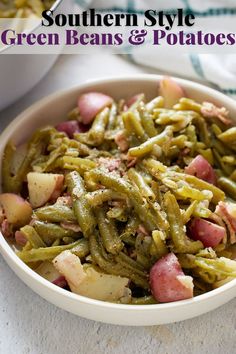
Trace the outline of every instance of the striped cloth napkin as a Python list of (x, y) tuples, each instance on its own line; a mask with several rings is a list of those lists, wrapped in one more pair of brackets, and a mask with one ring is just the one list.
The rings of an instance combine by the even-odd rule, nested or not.
[[(169, 72), (174, 75), (205, 81), (229, 95), (236, 98), (236, 50), (234, 54), (223, 54), (224, 50), (222, 47), (221, 54), (179, 54), (175, 61), (171, 52), (171, 48), (168, 52), (157, 50), (156, 58), (146, 53), (133, 53), (126, 56), (136, 63), (152, 67), (165, 72)], [(79, 7), (85, 9), (89, 7), (108, 12), (132, 12), (142, 15), (145, 10), (152, 9), (159, 11), (163, 10), (174, 13), (177, 8), (181, 8), (191, 11), (199, 21), (202, 30), (207, 31), (224, 29), (225, 26), (229, 21), (236, 20), (236, 0), (206, 0), (202, 1), (196, 0), (119, 0), (75, 0)]]

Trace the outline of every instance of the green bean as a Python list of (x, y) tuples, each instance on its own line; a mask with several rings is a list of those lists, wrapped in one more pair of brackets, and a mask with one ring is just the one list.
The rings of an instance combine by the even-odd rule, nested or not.
[(66, 222), (76, 222), (76, 218), (73, 211), (70, 207), (67, 206), (62, 204), (56, 203), (56, 204), (43, 207), (40, 208), (34, 211), (34, 215), (39, 219), (43, 221), (45, 221), (53, 223)]
[(140, 120), (139, 113), (136, 111), (128, 111), (124, 113), (123, 112), (122, 118), (128, 135), (135, 135), (138, 140), (142, 142), (147, 140), (148, 137), (145, 132), (143, 128)]
[(158, 259), (162, 257), (168, 253), (168, 249), (166, 244), (165, 242), (166, 236), (163, 231), (155, 230), (152, 233), (152, 237), (153, 241), (150, 248), (150, 254)]
[(151, 174), (155, 177), (161, 176), (160, 175), (160, 173), (166, 172), (168, 168), (159, 161), (157, 161), (151, 158), (147, 158), (149, 159), (145, 159), (143, 162), (144, 165)]
[(63, 143), (65, 143), (69, 146), (76, 149), (79, 153), (80, 156), (87, 156), (91, 154), (91, 149), (86, 145), (80, 142), (73, 139), (73, 140), (66, 137), (67, 138), (63, 138)]
[(119, 253), (122, 249), (123, 248), (123, 244), (118, 234), (115, 224), (113, 220), (107, 218), (105, 210), (100, 208), (101, 209), (96, 208), (95, 214), (97, 218), (99, 231), (101, 236), (106, 250), (110, 253), (115, 254)]
[(57, 239), (53, 242), (51, 246), (53, 247), (54, 246), (59, 246), (61, 242), (61, 239), (57, 238), (59, 239)]
[(215, 148), (216, 151), (221, 155), (231, 155), (232, 153), (232, 152), (227, 146), (226, 147), (224, 143), (214, 138), (212, 140), (212, 147)]
[(107, 213), (107, 217), (112, 219), (116, 219), (117, 221), (126, 222), (127, 220), (127, 208), (126, 208), (123, 206), (115, 206), (117, 207), (112, 207)]
[(92, 209), (86, 197), (86, 193), (87, 193), (85, 188), (83, 179), (81, 177), (78, 172), (74, 171), (67, 174), (66, 179), (66, 183), (69, 192), (72, 197), (73, 203), (73, 207), (75, 215), (85, 237), (89, 237), (89, 236), (93, 231), (96, 225), (96, 221), (92, 211)]
[(147, 228), (151, 230), (155, 229), (156, 225), (156, 221), (154, 215), (150, 211), (138, 190), (123, 179), (116, 176), (112, 174), (108, 174), (104, 171), (97, 169), (93, 169), (87, 173), (87, 177), (93, 180), (97, 183), (103, 184), (106, 188), (113, 188), (116, 192), (120, 192), (128, 196), (135, 210)]
[(63, 169), (66, 169), (76, 171), (80, 173), (80, 174), (84, 174), (85, 172), (91, 170), (89, 169), (95, 168), (97, 164), (93, 161), (88, 159), (76, 157), (66, 156), (65, 156), (58, 158), (56, 161), (55, 167), (59, 167)]
[(210, 217), (212, 213), (211, 210), (209, 210), (205, 205), (204, 207), (204, 202), (198, 202), (198, 203), (193, 211), (193, 216), (199, 218), (208, 218)]
[(210, 137), (206, 121), (203, 117), (197, 116), (199, 117), (195, 118), (194, 122), (196, 125), (198, 129), (200, 137), (200, 141), (201, 141), (207, 146), (205, 147), (210, 147), (211, 143)]
[(183, 198), (183, 199), (187, 199), (187, 198), (199, 201), (206, 200), (206, 199), (208, 200), (212, 198), (212, 192), (207, 190), (199, 191), (199, 189), (193, 188), (189, 186), (185, 185), (181, 187), (174, 191), (177, 196)]
[(195, 262), (196, 265), (206, 271), (213, 275), (219, 275), (219, 274), (225, 277), (228, 276), (232, 277), (236, 277), (236, 262), (227, 258), (221, 257), (222, 258), (213, 259), (209, 259), (201, 257), (196, 257)]
[(182, 268), (187, 269), (191, 269), (196, 268), (196, 264), (195, 262), (196, 256), (195, 256), (191, 254), (178, 254), (177, 256), (179, 261)]
[(6, 192), (14, 192), (16, 188), (17, 189), (20, 189), (20, 185), (15, 186), (15, 181), (12, 177), (11, 172), (11, 165), (13, 157), (14, 154), (16, 149), (13, 143), (9, 141), (5, 148), (3, 156), (2, 165), (2, 183), (3, 191)]
[(29, 225), (27, 225), (23, 227), (20, 230), (24, 235), (28, 241), (29, 241), (33, 248), (47, 247), (45, 243), (33, 227)]
[(154, 296), (143, 296), (145, 297), (140, 297), (138, 298), (132, 297), (131, 302), (132, 305), (142, 305), (155, 304), (158, 302), (152, 297)]
[(199, 149), (198, 152), (212, 165), (214, 165), (214, 158), (213, 156), (212, 149), (208, 148), (209, 149)]
[(128, 152), (130, 156), (137, 157), (141, 157), (151, 152), (155, 144), (160, 145), (161, 145), (169, 139), (171, 138), (172, 134), (172, 128), (169, 126), (167, 126), (164, 130), (163, 132), (156, 136), (148, 139), (147, 141), (140, 145), (136, 147), (132, 148), (130, 148)]
[[(151, 115), (147, 108), (146, 108), (144, 104), (142, 105), (140, 105), (140, 114), (142, 126), (143, 126), (146, 133), (148, 137), (153, 137), (157, 135), (157, 129), (156, 129)], [(150, 103), (149, 104), (150, 106)], [(151, 110), (152, 112), (152, 109)]]
[(101, 205), (105, 202), (112, 200), (125, 200), (126, 198), (127, 197), (123, 194), (118, 192), (116, 192), (111, 189), (101, 189), (86, 194), (86, 198), (87, 198), (89, 202), (92, 207), (97, 207), (95, 206)]
[(230, 197), (234, 199), (236, 199), (236, 182), (228, 178), (224, 177), (220, 177), (218, 180), (218, 186)]
[(225, 173), (223, 174), (230, 175), (233, 171), (233, 167), (228, 165), (222, 161), (222, 159), (220, 155), (216, 150), (217, 149), (213, 149), (213, 154), (215, 163), (219, 166), (218, 167)]
[(151, 205), (152, 210), (153, 208), (155, 218), (156, 220), (156, 226), (161, 230), (167, 230), (169, 227), (168, 221), (166, 219), (166, 215), (165, 213), (161, 208), (160, 204), (157, 202), (153, 202), (155, 203), (150, 203)]
[[(116, 260), (118, 264), (124, 267), (128, 270), (134, 274), (144, 278), (147, 276), (146, 272), (143, 267), (142, 268), (141, 264), (131, 259), (130, 257), (126, 256), (126, 258), (120, 254), (116, 256), (115, 255), (115, 260)], [(140, 265), (141, 267), (141, 269), (140, 270)]]
[[(26, 263), (33, 262), (49, 260), (53, 259), (62, 252), (66, 250), (70, 250), (78, 256), (83, 259), (88, 253), (88, 245), (86, 240), (84, 239), (83, 239), (68, 245), (57, 246), (42, 248), (33, 249), (28, 251), (25, 251), (17, 252), (18, 257), (23, 261)], [(74, 248), (75, 252), (73, 252)]]
[(66, 244), (70, 244), (74, 242), (75, 240), (71, 237), (63, 237), (62, 241)]
[(93, 260), (98, 266), (109, 274), (112, 274), (126, 277), (131, 279), (135, 284), (140, 286), (146, 289), (147, 288), (149, 287), (148, 284), (146, 277), (143, 277), (138, 274), (135, 274), (124, 266), (113, 261), (107, 261), (102, 254), (101, 247), (98, 238), (98, 237), (95, 233), (90, 236), (89, 240), (90, 248), (91, 255)]
[(145, 95), (142, 93), (136, 96), (136, 100), (128, 109), (128, 111), (135, 111), (139, 106), (141, 102), (145, 101)]
[(85, 258), (89, 253), (90, 251), (89, 246), (89, 241), (83, 238), (84, 239), (82, 239), (74, 243), (74, 245), (71, 249), (71, 252), (77, 256), (81, 259)]
[(12, 159), (15, 149), (14, 145), (11, 143), (7, 144), (4, 152), (3, 161), (3, 191), (8, 192), (19, 193), (21, 190), (23, 181), (25, 180), (26, 175), (28, 172), (31, 164), (36, 157), (40, 155), (43, 150), (48, 142), (51, 133), (54, 129), (49, 127), (50, 128), (45, 128), (40, 130), (35, 133), (28, 144), (27, 150), (27, 154), (26, 154), (15, 175), (12, 178), (11, 171), (11, 167)]
[(157, 108), (163, 108), (164, 106), (164, 98), (161, 96), (159, 96), (155, 98), (146, 104), (146, 109), (149, 114), (153, 113), (153, 111)]
[(236, 158), (232, 156), (226, 156), (228, 155), (224, 156), (221, 158), (221, 161), (224, 163), (226, 163), (230, 165), (236, 165)]
[(222, 132), (222, 131), (218, 125), (217, 124), (213, 124), (212, 123), (211, 128), (215, 136), (218, 137), (218, 134), (219, 136)]
[(27, 151), (27, 153), (16, 174), (13, 178), (13, 180), (15, 184), (14, 191), (15, 193), (20, 192), (21, 188), (22, 188), (22, 184), (25, 179), (28, 172), (30, 168), (31, 164), (36, 157), (40, 155), (47, 145), (51, 135), (53, 133), (54, 129), (50, 127), (46, 127), (46, 128), (40, 130), (35, 133), (32, 138), (28, 144)]
[(197, 140), (196, 129), (194, 125), (190, 125), (185, 129), (185, 133), (188, 139), (191, 143), (190, 152), (190, 156), (192, 156), (196, 148)]
[(51, 244), (54, 240), (58, 238), (61, 239), (64, 237), (71, 237), (77, 239), (79, 236), (78, 232), (76, 232), (72, 230), (67, 230), (56, 224), (51, 223), (47, 223), (37, 220), (35, 220), (33, 225), (36, 231), (44, 241), (47, 244)]
[(107, 106), (104, 110), (97, 115), (93, 123), (91, 128), (88, 133), (88, 138), (92, 143), (92, 145), (97, 146), (101, 145), (102, 144), (104, 140), (105, 130), (108, 123), (109, 115), (110, 110), (109, 109)]
[(197, 189), (202, 190), (200, 191), (206, 190), (211, 191), (213, 194), (212, 202), (216, 204), (220, 201), (224, 200), (225, 196), (224, 192), (220, 189), (213, 185), (209, 183), (197, 178), (197, 177), (189, 175), (186, 174), (185, 176), (183, 173), (183, 177), (187, 183), (188, 182), (191, 185)]
[(140, 224), (140, 220), (138, 219), (136, 215), (133, 215), (129, 217), (128, 221), (124, 230), (121, 234), (121, 238), (124, 242), (134, 246), (135, 242), (135, 237), (134, 237)]
[(201, 112), (201, 109), (202, 105), (191, 99), (183, 97), (184, 98), (180, 98), (179, 103), (174, 106), (174, 109), (179, 110), (191, 110), (196, 112), (199, 113)]
[(125, 262), (127, 264), (128, 264), (135, 269), (137, 269), (143, 272), (145, 271), (144, 267), (136, 261), (134, 260), (123, 252), (120, 252), (118, 256), (116, 256), (117, 261), (118, 260), (121, 260)]
[(198, 203), (197, 200), (193, 200), (195, 201), (192, 201), (188, 208), (185, 210), (183, 215), (182, 216), (183, 224), (187, 224), (187, 223), (190, 219)]
[(164, 197), (164, 201), (166, 209), (168, 221), (169, 221), (171, 238), (173, 242), (176, 253), (196, 253), (204, 247), (200, 241), (192, 241), (189, 239), (184, 231), (184, 227), (179, 206), (174, 195), (169, 192), (167, 192)]
[(116, 125), (117, 115), (117, 105), (114, 103), (113, 103), (110, 110), (109, 114), (108, 123), (107, 129), (110, 130), (111, 130), (115, 129)]
[(152, 190), (146, 182), (141, 174), (134, 169), (135, 168), (130, 168), (128, 171), (128, 176), (131, 181), (132, 182), (136, 185), (143, 197), (144, 197), (152, 201), (155, 201), (155, 195)]
[(234, 170), (230, 176), (229, 179), (234, 181), (235, 183), (236, 181), (236, 170)]
[(217, 138), (224, 142), (224, 143), (229, 144), (235, 143), (236, 139), (236, 127), (232, 127), (218, 135)]
[(178, 136), (171, 139), (170, 146), (176, 146), (180, 148), (181, 149), (183, 149), (186, 145), (187, 137), (188, 136), (182, 134), (178, 135)]

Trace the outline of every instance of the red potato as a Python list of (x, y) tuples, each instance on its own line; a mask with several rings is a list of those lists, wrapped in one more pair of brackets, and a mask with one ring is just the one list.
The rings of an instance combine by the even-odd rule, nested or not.
[(22, 226), (28, 223), (30, 220), (32, 213), (32, 208), (29, 203), (20, 196), (12, 193), (4, 193), (0, 195), (0, 204), (2, 207), (5, 213), (8, 223), (11, 224), (18, 226)]
[(89, 130), (90, 125), (84, 125), (84, 124), (74, 120), (70, 120), (72, 121), (66, 121), (59, 123), (56, 127), (56, 128), (58, 131), (66, 133), (68, 137), (72, 139), (73, 138), (75, 133), (83, 133)]
[(52, 283), (62, 288), (65, 288), (67, 286), (67, 282), (64, 276), (60, 276), (56, 279), (52, 282)]
[(43, 173), (33, 172), (29, 172), (27, 176), (29, 195), (30, 202), (33, 208), (36, 208), (42, 206), (50, 200), (55, 200), (59, 197), (61, 193), (63, 188), (64, 176), (59, 174)]
[(186, 94), (181, 86), (174, 81), (174, 80), (169, 77), (165, 77), (160, 81), (159, 94), (164, 98), (164, 102), (165, 108), (171, 108), (176, 104), (179, 102), (180, 98), (185, 97), (186, 97)]
[(63, 132), (67, 134), (69, 138), (73, 138), (74, 134), (75, 133), (79, 132), (78, 122), (75, 120), (70, 120), (72, 121), (68, 121), (60, 122), (60, 123), (56, 125), (56, 129), (60, 132)]
[(178, 260), (174, 253), (169, 253), (155, 263), (150, 272), (150, 285), (152, 293), (155, 299), (159, 302), (170, 302), (188, 299), (193, 297), (193, 286), (192, 277), (185, 275), (182, 270)]
[(195, 218), (191, 223), (189, 228), (190, 232), (190, 237), (195, 240), (199, 240), (203, 243), (204, 247), (216, 247), (226, 236), (226, 231), (224, 227), (218, 225), (203, 219), (199, 218)]
[(200, 155), (197, 155), (192, 161), (185, 169), (185, 173), (190, 174), (188, 175), (193, 175), (207, 182), (212, 184), (216, 184), (216, 176), (215, 172), (212, 167), (206, 159)]
[(81, 122), (86, 125), (91, 124), (94, 119), (98, 113), (104, 109), (105, 107), (109, 106), (113, 103), (113, 99), (111, 97), (99, 92), (89, 92), (91, 93), (86, 93), (80, 96), (78, 100), (78, 106), (81, 119)]

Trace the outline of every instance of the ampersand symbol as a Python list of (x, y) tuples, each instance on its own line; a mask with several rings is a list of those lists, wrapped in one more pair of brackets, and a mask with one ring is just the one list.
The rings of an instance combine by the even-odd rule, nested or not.
[(129, 38), (129, 43), (133, 45), (140, 45), (144, 43), (145, 41), (145, 36), (147, 35), (147, 31), (145, 30), (132, 30), (131, 32), (131, 36)]

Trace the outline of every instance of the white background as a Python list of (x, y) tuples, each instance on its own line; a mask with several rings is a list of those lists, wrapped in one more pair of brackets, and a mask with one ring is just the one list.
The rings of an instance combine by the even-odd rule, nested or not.
[[(235, 315), (236, 299), (214, 311), (198, 318), (175, 324), (142, 328), (113, 326), (86, 320), (70, 314), (48, 303), (33, 292), (19, 280), (6, 264), (0, 255), (0, 354), (96, 354), (137, 354), (180, 354), (232, 354), (236, 352), (236, 319)], [(4, 128), (17, 114), (37, 100), (59, 89), (63, 89), (80, 83), (85, 80), (104, 76), (147, 72), (147, 69), (134, 66), (117, 56), (62, 56), (44, 80), (27, 95), (11, 107), (0, 113), (0, 131)]]

